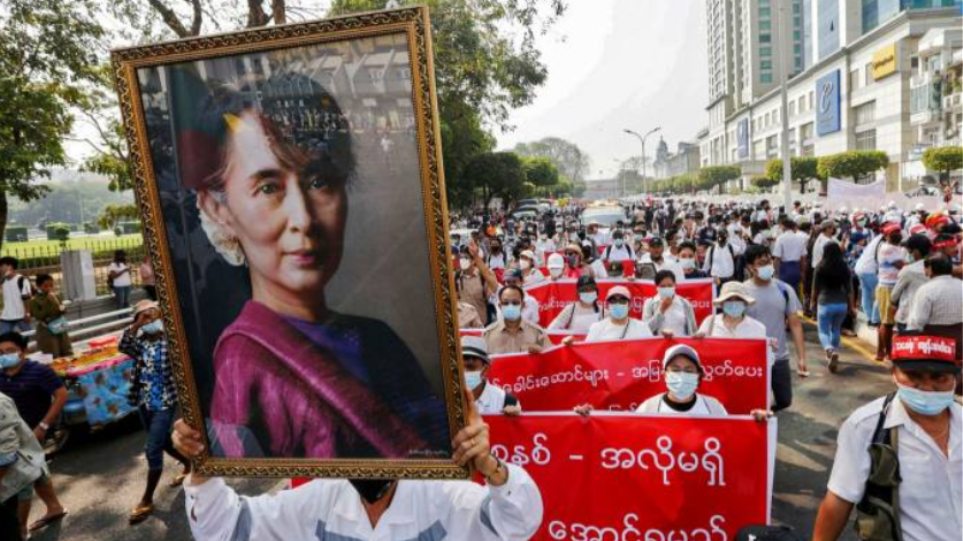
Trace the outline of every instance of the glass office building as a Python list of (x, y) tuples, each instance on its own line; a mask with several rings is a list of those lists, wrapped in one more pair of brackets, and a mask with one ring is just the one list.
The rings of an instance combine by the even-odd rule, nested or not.
[(862, 0), (862, 32), (866, 33), (906, 10), (930, 9), (957, 6), (963, 8), (963, 0)]

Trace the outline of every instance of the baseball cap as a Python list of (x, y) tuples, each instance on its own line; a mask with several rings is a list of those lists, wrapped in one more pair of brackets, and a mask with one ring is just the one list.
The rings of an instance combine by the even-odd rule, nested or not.
[(881, 227), (881, 231), (884, 235), (888, 235), (897, 232), (901, 231), (901, 225), (897, 222), (888, 222)]
[(700, 372), (703, 372), (703, 368), (701, 364), (699, 356), (695, 349), (685, 344), (676, 344), (666, 350), (663, 359), (663, 371), (667, 366), (671, 360), (680, 355), (686, 357), (696, 364)]
[(905, 334), (893, 338), (892, 351), (892, 362), (896, 367), (906, 370), (919, 370), (943, 373), (960, 373), (961, 367), (956, 355), (956, 340), (948, 337)]
[(631, 300), (632, 296), (629, 290), (624, 286), (615, 286), (608, 291), (606, 295), (606, 301), (610, 300), (613, 296), (621, 296)]
[(564, 268), (565, 264), (564, 259), (562, 255), (557, 253), (552, 253), (548, 258), (547, 264), (547, 268), (552, 269), (560, 269)]
[(480, 359), (487, 364), (491, 363), (487, 350), (487, 344), (483, 338), (475, 336), (463, 336), (461, 339), (462, 357), (475, 357)]
[(535, 261), (535, 255), (533, 251), (529, 250), (523, 250), (519, 255), (519, 257), (523, 257), (528, 259), (532, 261)]

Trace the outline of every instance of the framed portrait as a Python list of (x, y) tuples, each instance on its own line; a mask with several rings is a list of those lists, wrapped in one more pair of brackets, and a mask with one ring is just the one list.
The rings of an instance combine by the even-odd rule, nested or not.
[(154, 262), (161, 307), (184, 420), (205, 434), (206, 450), (197, 467), (209, 475), (294, 476), (369, 478), (466, 478), (469, 472), (451, 461), (453, 436), (466, 423), (453, 303), (451, 271), (427, 8), (416, 7), (114, 50), (112, 59), (147, 243)]

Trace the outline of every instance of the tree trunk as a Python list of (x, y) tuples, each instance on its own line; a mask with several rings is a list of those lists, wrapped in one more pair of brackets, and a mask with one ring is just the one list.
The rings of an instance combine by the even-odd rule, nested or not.
[(4, 234), (7, 226), (8, 212), (8, 203), (7, 192), (0, 190), (0, 248), (1, 250), (4, 240)]
[(286, 17), (285, 0), (272, 0), (272, 15), (274, 20), (274, 24), (277, 25), (286, 24)]

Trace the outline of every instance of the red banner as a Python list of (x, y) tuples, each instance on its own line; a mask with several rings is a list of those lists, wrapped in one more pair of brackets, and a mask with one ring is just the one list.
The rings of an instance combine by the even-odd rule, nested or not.
[[(586, 336), (585, 334), (575, 333), (557, 330), (546, 330), (545, 333), (553, 344), (557, 345), (561, 344), (564, 339), (570, 336), (576, 341), (580, 342), (584, 340)], [(484, 329), (478, 328), (464, 328), (459, 330), (460, 336), (482, 336)]]
[(592, 404), (595, 408), (616, 411), (633, 411), (647, 399), (666, 391), (662, 370), (662, 361), (665, 350), (677, 343), (685, 343), (696, 349), (705, 373), (698, 392), (717, 398), (730, 414), (748, 414), (754, 409), (767, 409), (770, 393), (765, 340), (724, 339), (666, 339), (656, 338), (613, 342), (579, 343), (550, 349), (540, 354), (519, 354), (494, 356), (488, 378), (490, 382), (515, 394), (526, 411), (569, 411), (577, 405)]
[(505, 462), (522, 466), (538, 484), (546, 513), (533, 541), (569, 540), (574, 541), (666, 541), (675, 540), (724, 541), (735, 539), (739, 528), (768, 522), (770, 495), (771, 455), (769, 431), (776, 426), (743, 417), (710, 418), (605, 414), (590, 416), (525, 414), (516, 418), (489, 415), (485, 420), (491, 426), (492, 453)]
[[(526, 288), (526, 293), (535, 298), (540, 304), (540, 324), (547, 328), (550, 324), (565, 307), (577, 300), (576, 279), (561, 279), (554, 281), (549, 281)], [(696, 319), (699, 324), (712, 313), (713, 288), (712, 279), (694, 279), (681, 282), (676, 285), (677, 294), (690, 301), (693, 307)], [(633, 318), (641, 319), (645, 300), (657, 294), (656, 287), (653, 281), (608, 279), (597, 280), (599, 291), (599, 298), (603, 299), (610, 288), (620, 285), (628, 288), (632, 294), (630, 313)]]

